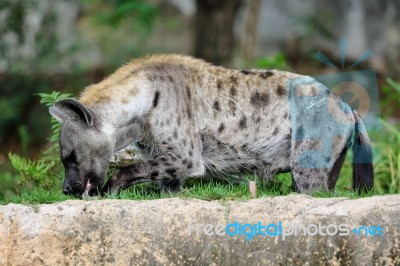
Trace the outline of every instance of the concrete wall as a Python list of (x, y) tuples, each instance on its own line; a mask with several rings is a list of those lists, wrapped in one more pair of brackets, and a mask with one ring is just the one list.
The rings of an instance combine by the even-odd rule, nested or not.
[[(0, 207), (0, 265), (278, 265), (400, 265), (400, 195), (379, 196), (354, 200), (339, 198), (318, 199), (303, 195), (291, 195), (287, 196), (263, 198), (247, 201), (208, 201), (174, 198), (149, 201), (104, 200), (86, 201), (68, 201), (50, 205), (28, 206), (12, 204)], [(245, 240), (246, 236), (208, 235), (214, 230), (211, 228), (197, 227), (201, 224), (226, 225), (234, 222), (254, 224), (260, 222), (264, 225), (281, 222), (286, 229), (289, 223), (309, 225), (350, 224), (350, 229), (375, 226), (369, 234), (376, 232), (376, 236), (358, 235), (352, 232), (348, 235), (326, 235), (304, 236), (303, 230), (298, 236), (255, 236), (250, 240)], [(334, 228), (330, 225), (329, 234), (334, 233)], [(321, 228), (323, 234), (327, 229)], [(199, 235), (195, 235), (198, 228)]]

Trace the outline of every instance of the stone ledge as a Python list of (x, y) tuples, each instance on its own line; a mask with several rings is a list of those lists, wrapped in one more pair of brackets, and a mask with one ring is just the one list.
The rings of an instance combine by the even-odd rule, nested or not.
[[(0, 265), (211, 265), (272, 265), (276, 264), (315, 265), (370, 265), (377, 264), (400, 265), (400, 195), (378, 196), (353, 200), (342, 198), (314, 198), (304, 195), (284, 196), (263, 198), (246, 201), (207, 201), (175, 198), (145, 201), (110, 200), (88, 201), (70, 201), (34, 207), (12, 204), (0, 207)], [(282, 222), (284, 226), (289, 223), (316, 224), (349, 224), (353, 227), (379, 225), (383, 228), (383, 236), (336, 235), (288, 236), (284, 239), (280, 236), (255, 236), (251, 241), (246, 241), (244, 236), (206, 236), (203, 226), (200, 235), (196, 235), (195, 230), (199, 224), (228, 224), (236, 221), (243, 224), (261, 222), (265, 224)], [(189, 236), (189, 223), (194, 227)]]

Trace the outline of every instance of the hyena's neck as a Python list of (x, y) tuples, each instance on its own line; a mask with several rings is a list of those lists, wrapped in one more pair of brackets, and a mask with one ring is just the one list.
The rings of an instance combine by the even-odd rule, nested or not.
[(130, 113), (125, 111), (122, 111), (118, 108), (111, 110), (106, 110), (106, 108), (101, 108), (103, 110), (95, 111), (99, 117), (100, 126), (100, 130), (104, 132), (108, 135), (110, 140), (114, 145), (114, 151), (117, 151), (125, 147), (131, 143), (142, 140), (144, 136), (144, 127), (147, 114), (138, 114), (134, 112)]
[(92, 85), (87, 88), (80, 97), (80, 101), (84, 104), (94, 109), (101, 124), (101, 130), (107, 133), (110, 137), (111, 141), (115, 143), (115, 150), (120, 149), (133, 142), (143, 139), (143, 124), (147, 116), (151, 109), (154, 95), (153, 89), (148, 80), (139, 74), (134, 75), (127, 75), (121, 81), (121, 75), (112, 76), (98, 84)]

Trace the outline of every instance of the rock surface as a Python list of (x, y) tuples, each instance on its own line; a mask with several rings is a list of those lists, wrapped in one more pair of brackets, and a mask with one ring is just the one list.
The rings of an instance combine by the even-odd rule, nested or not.
[[(107, 200), (93, 201), (70, 201), (54, 204), (34, 206), (28, 206), (12, 204), (0, 207), (0, 265), (277, 265), (400, 265), (400, 195), (379, 196), (354, 200), (342, 198), (314, 198), (303, 195), (264, 198), (246, 201), (208, 201), (175, 198), (147, 201)], [(308, 227), (311, 234), (315, 231), (309, 224), (325, 226), (331, 224), (350, 224), (350, 229), (375, 226), (368, 234), (378, 234), (373, 236), (358, 235), (350, 231), (349, 235), (324, 235), (304, 236), (304, 230), (299, 227), (297, 236), (267, 236), (256, 235), (250, 240), (246, 240), (246, 235), (206, 235), (214, 232), (218, 224), (226, 225), (236, 222), (244, 224), (256, 224), (260, 222), (264, 225), (274, 223), (277, 227), (268, 227), (270, 235), (279, 232), (279, 221), (286, 233), (290, 233), (289, 223), (301, 223)], [(335, 228), (331, 225), (328, 229), (333, 233)], [(200, 224), (212, 224), (202, 228)], [(217, 232), (225, 232), (225, 226)], [(232, 225), (229, 230), (233, 234), (234, 230)], [(322, 233), (326, 233), (326, 229), (322, 229)]]

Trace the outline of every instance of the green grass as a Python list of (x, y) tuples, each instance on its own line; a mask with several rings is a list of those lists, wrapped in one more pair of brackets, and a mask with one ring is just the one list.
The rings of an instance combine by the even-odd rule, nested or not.
[(10, 203), (23, 204), (31, 205), (29, 204), (42, 204), (58, 202), (67, 200), (73, 198), (62, 194), (61, 190), (59, 191), (55, 191), (47, 190), (39, 188), (35, 188), (34, 190), (22, 192), (21, 194), (15, 194), (7, 196), (0, 200), (0, 204), (3, 205)]
[[(205, 200), (246, 200), (251, 199), (251, 197), (247, 182), (238, 183), (230, 182), (226, 180), (195, 179), (189, 180), (188, 184), (183, 187), (180, 193), (175, 194), (165, 193), (160, 193), (154, 184), (140, 184), (120, 192), (118, 195), (114, 194), (108, 194), (103, 197), (96, 197), (88, 200), (111, 199), (144, 200), (150, 200), (173, 197), (188, 198), (195, 198)], [(12, 203), (24, 204), (29, 205), (54, 203), (76, 198), (64, 195), (59, 191), (55, 191), (35, 188), (30, 191), (26, 191), (18, 195), (7, 196), (0, 200), (1, 205)], [(257, 197), (283, 196), (292, 193), (291, 188), (291, 179), (290, 174), (281, 174), (276, 177), (274, 182), (264, 182), (259, 180), (254, 176), (248, 176), (247, 180), (255, 180), (257, 184)], [(321, 198), (334, 197), (340, 197), (357, 198), (376, 195), (377, 193), (358, 194), (345, 188), (338, 188), (331, 192), (315, 192), (312, 196)]]

